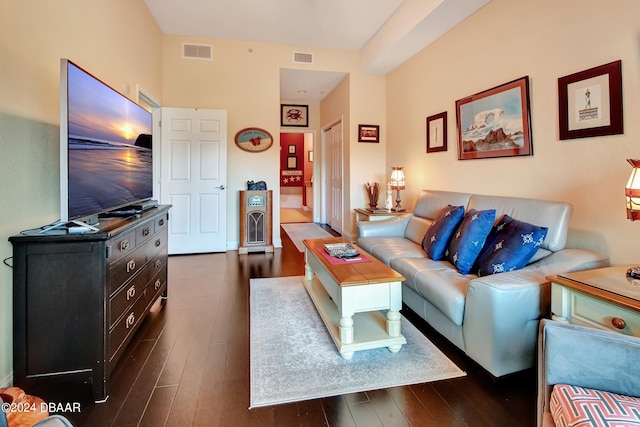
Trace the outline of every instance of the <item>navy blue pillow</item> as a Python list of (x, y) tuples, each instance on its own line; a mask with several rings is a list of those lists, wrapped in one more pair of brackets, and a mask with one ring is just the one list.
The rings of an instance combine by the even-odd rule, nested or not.
[(471, 208), (465, 215), (461, 223), (450, 242), (446, 254), (447, 259), (454, 265), (461, 274), (466, 274), (470, 272), (494, 224), (496, 213), (495, 209), (479, 211)]
[(520, 269), (526, 265), (543, 243), (549, 228), (536, 226), (504, 215), (500, 222), (496, 225), (488, 237), (477, 261), (478, 275), (483, 276)]
[(443, 255), (454, 232), (460, 223), (464, 215), (464, 207), (449, 205), (441, 210), (425, 234), (422, 243), (423, 248), (432, 260), (438, 260), (442, 259)]

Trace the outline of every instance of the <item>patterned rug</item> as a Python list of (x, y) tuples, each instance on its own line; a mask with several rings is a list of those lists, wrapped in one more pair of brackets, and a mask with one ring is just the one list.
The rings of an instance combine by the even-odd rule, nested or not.
[(466, 375), (406, 319), (402, 318), (402, 333), (408, 341), (398, 353), (391, 353), (385, 348), (357, 351), (349, 361), (341, 357), (304, 287), (300, 277), (250, 279), (250, 408), (280, 404), (324, 397), (454, 378)]
[(305, 239), (322, 238), (328, 238), (333, 237), (330, 233), (323, 229), (315, 223), (294, 223), (290, 224), (281, 224), (281, 226), (300, 252), (304, 252), (304, 245), (301, 241)]

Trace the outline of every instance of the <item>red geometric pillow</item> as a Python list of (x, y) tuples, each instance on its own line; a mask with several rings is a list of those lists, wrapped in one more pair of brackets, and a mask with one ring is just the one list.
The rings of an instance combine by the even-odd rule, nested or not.
[(603, 391), (561, 384), (555, 384), (550, 400), (550, 411), (557, 427), (565, 426), (570, 427), (607, 426), (618, 426), (623, 427), (640, 426), (640, 398), (631, 397)]

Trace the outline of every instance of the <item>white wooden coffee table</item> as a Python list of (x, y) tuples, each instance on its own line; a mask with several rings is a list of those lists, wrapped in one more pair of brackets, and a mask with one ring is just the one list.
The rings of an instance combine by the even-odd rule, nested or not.
[[(336, 263), (335, 259), (327, 255), (323, 245), (331, 243), (348, 243), (342, 237), (328, 239), (304, 239), (306, 267), (303, 282), (342, 357), (349, 360), (356, 351), (386, 347), (392, 352), (398, 352), (407, 341), (401, 333), (400, 310), (402, 306), (402, 292), (401, 283), (404, 277), (359, 248), (357, 248), (365, 261), (344, 261)], [(382, 314), (381, 310), (386, 310), (386, 316)]]

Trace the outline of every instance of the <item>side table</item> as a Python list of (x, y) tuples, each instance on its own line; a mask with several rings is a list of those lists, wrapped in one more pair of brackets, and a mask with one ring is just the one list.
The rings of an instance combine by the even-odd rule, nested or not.
[(634, 336), (640, 336), (640, 280), (627, 277), (625, 272), (632, 266), (617, 266), (556, 275), (547, 277), (551, 284), (551, 305), (552, 319), (621, 333)]
[(407, 211), (397, 212), (391, 211), (376, 213), (369, 211), (366, 209), (356, 208), (358, 209), (354, 209), (356, 218), (356, 223), (362, 221), (376, 221), (388, 219), (411, 212)]

